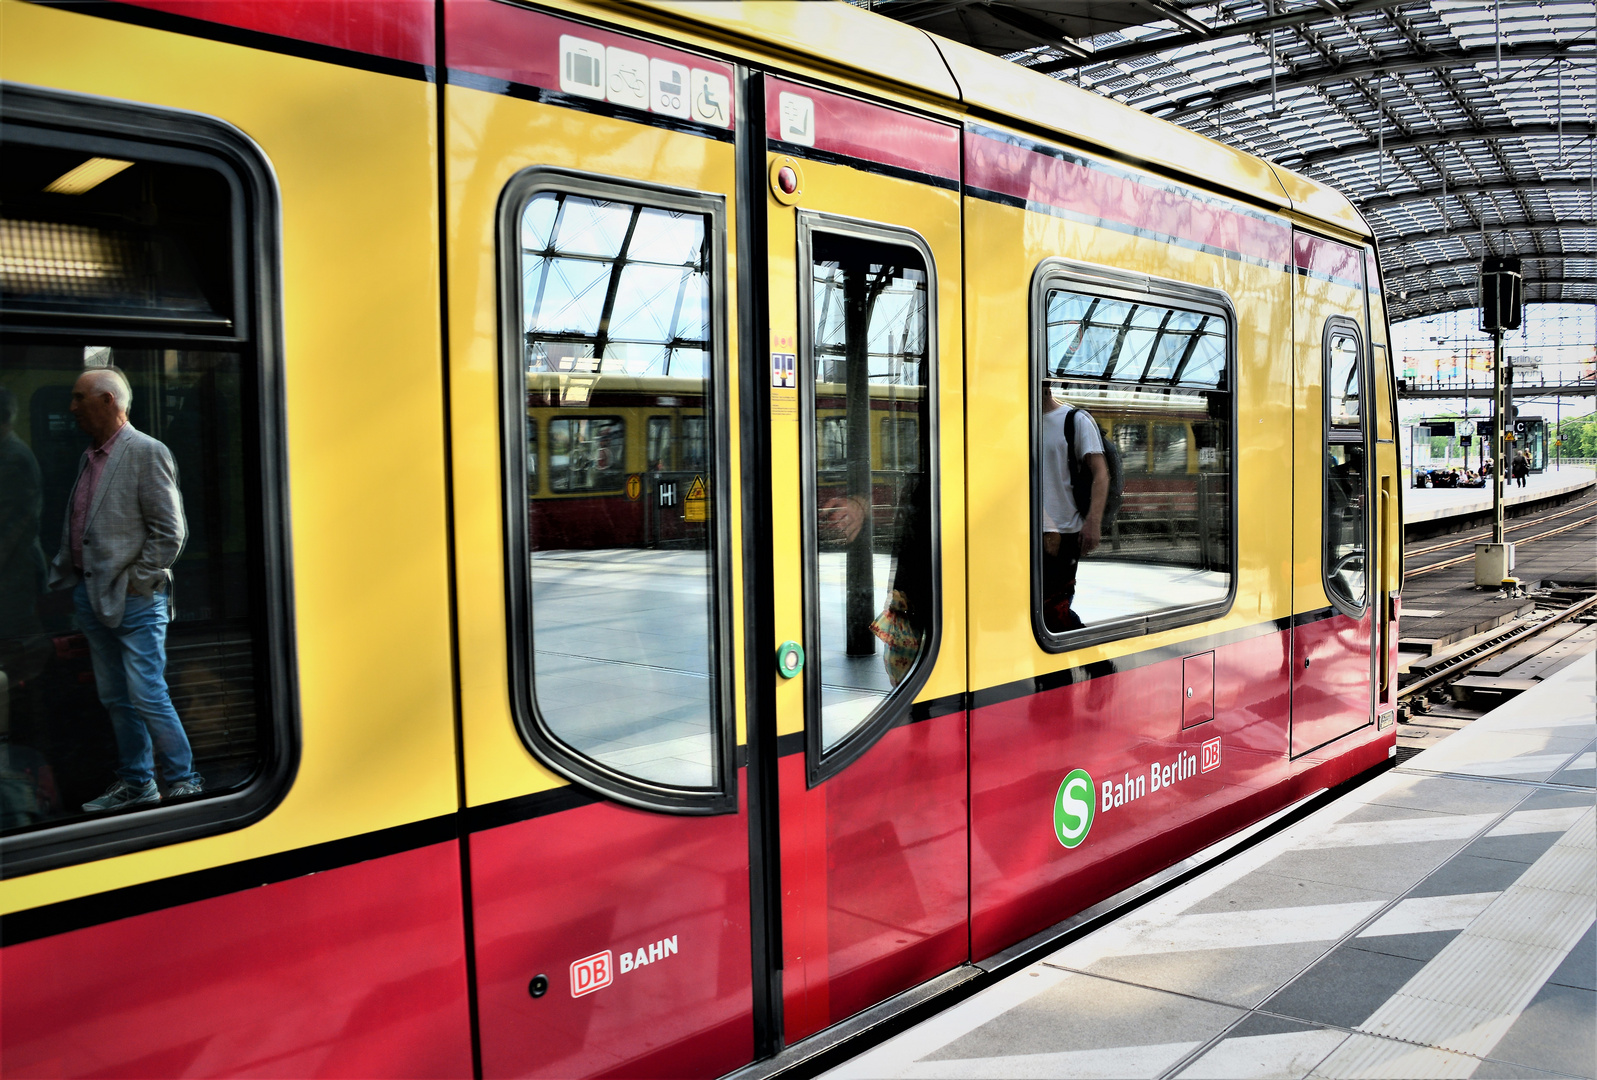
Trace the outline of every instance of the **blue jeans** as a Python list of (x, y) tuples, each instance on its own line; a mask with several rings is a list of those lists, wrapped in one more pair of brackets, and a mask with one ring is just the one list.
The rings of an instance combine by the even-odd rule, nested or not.
[(168, 596), (160, 591), (148, 597), (129, 594), (121, 626), (108, 629), (92, 611), (84, 583), (78, 583), (73, 594), (78, 626), (88, 641), (99, 699), (109, 712), (118, 748), (117, 776), (128, 784), (143, 785), (154, 779), (154, 757), (160, 757), (162, 775), (168, 785), (199, 778), (192, 768), (192, 753), (187, 736), (171, 702), (165, 679), (165, 638), (170, 617)]

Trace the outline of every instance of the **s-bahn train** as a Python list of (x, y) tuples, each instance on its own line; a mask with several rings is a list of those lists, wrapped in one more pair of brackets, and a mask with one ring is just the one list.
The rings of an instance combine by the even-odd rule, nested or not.
[[(134, 1), (90, 4), (0, 0), (0, 538), (0, 1070), (7, 1076), (273, 1075), (714, 1076), (848, 1032), (865, 1010), (933, 993), (996, 955), (1303, 797), (1385, 766), (1392, 757), (1401, 521), (1388, 331), (1371, 231), (1342, 196), (1302, 177), (1091, 94), (845, 4)], [(203, 790), (159, 776), (156, 797), (112, 811), (84, 809), (127, 768), (105, 707), (104, 639), (44, 573), (61, 546), (85, 449), (71, 390), (85, 369), (125, 373), (131, 424), (170, 452), (187, 532), (171, 570), (164, 676)], [(1081, 409), (1121, 459), (1120, 505), (1064, 596), (1051, 569), (1075, 528), (1053, 513), (1060, 409)]]

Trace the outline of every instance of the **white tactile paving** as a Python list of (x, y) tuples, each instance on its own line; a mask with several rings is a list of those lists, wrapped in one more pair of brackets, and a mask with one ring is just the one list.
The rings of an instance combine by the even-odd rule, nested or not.
[(1448, 1080), (1471, 1077), (1481, 1062), (1471, 1056), (1364, 1035), (1352, 1035), (1307, 1075), (1314, 1080)]
[(1589, 810), (1566, 834), (1389, 1000), (1359, 1026), (1361, 1030), (1399, 1040), (1482, 1056), (1490, 1052), (1597, 916), (1597, 900), (1592, 883), (1597, 877), (1597, 863), (1591, 845), (1597, 813)]

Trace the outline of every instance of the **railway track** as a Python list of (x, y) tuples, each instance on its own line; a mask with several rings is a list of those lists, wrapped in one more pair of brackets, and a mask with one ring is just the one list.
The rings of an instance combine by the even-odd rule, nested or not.
[(1476, 643), (1472, 648), (1462, 651), (1442, 665), (1416, 680), (1398, 689), (1398, 700), (1402, 702), (1441, 684), (1457, 678), (1487, 659), (1545, 631), (1554, 626), (1582, 615), (1597, 612), (1597, 594), (1570, 605), (1551, 617), (1517, 625), (1512, 624)]
[[(1475, 557), (1474, 552), (1405, 570), (1405, 578), (1411, 578), (1472, 561)], [(1579, 507), (1580, 510), (1588, 512), (1588, 516), (1579, 520), (1533, 536), (1517, 540), (1516, 544), (1526, 544), (1565, 533), (1597, 520), (1597, 514), (1590, 514), (1590, 507)], [(1473, 537), (1466, 540), (1459, 540), (1409, 553), (1410, 556), (1438, 550), (1445, 548), (1478, 541), (1481, 537)], [(1541, 523), (1552, 517), (1560, 517), (1575, 511), (1566, 511), (1560, 514), (1548, 516), (1518, 527), (1525, 528)], [(1483, 536), (1490, 537), (1490, 532)]]

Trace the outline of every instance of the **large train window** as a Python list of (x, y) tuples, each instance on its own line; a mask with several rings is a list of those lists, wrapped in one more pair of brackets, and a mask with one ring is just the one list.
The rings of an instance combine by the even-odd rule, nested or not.
[[(542, 424), (547, 496), (522, 469), (525, 455), (506, 453), (511, 649), (517, 721), (528, 747), (552, 768), (612, 798), (649, 808), (694, 814), (735, 810), (727, 612), (728, 541), (715, 507), (725, 505), (724, 451), (718, 446), (727, 413), (720, 376), (725, 364), (720, 251), (724, 236), (721, 199), (534, 168), (515, 177), (502, 200), (505, 410), (507, 447), (525, 445), (526, 435)], [(673, 455), (672, 418), (680, 420), (680, 453)]]
[(939, 626), (933, 456), (935, 357), (929, 328), (935, 324), (931, 255), (920, 238), (906, 232), (805, 214), (800, 217), (800, 245), (803, 254), (801, 408), (805, 538), (806, 696), (809, 781), (816, 784), (857, 758), (908, 708), (931, 666)]
[(1226, 296), (1215, 291), (1049, 260), (1035, 275), (1033, 303), (1033, 619), (1038, 642), (1051, 652), (1215, 617), (1227, 609), (1234, 594), (1234, 316)]
[(8, 875), (235, 827), (265, 813), (291, 774), (294, 748), (277, 452), (281, 442), (275, 367), (275, 206), (269, 174), (249, 142), (221, 122), (7, 87), (0, 120), (0, 566), (0, 861)]
[(1361, 339), (1357, 326), (1346, 318), (1329, 319), (1323, 335), (1326, 436), (1323, 569), (1327, 593), (1334, 606), (1356, 616), (1362, 613), (1366, 598), (1366, 470), (1365, 395)]

